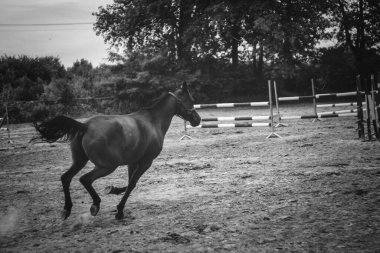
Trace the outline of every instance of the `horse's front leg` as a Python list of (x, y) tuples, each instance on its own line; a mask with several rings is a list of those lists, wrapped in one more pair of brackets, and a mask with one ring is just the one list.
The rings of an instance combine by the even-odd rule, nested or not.
[(65, 204), (61, 216), (63, 220), (67, 219), (70, 216), (72, 207), (73, 206), (70, 194), (70, 189), (69, 189), (72, 179), (85, 165), (87, 161), (84, 158), (83, 161), (79, 162), (74, 162), (70, 169), (61, 176), (61, 180), (63, 188), (63, 190), (65, 198)]
[(70, 185), (73, 178), (86, 164), (88, 162), (88, 158), (85, 153), (78, 138), (75, 138), (71, 143), (71, 148), (73, 163), (69, 170), (62, 175), (61, 178), (62, 185), (65, 198), (65, 203), (64, 208), (61, 214), (62, 220), (66, 219), (70, 216), (72, 207), (73, 206), (70, 194)]
[[(123, 187), (107, 186), (104, 191), (105, 194), (112, 194), (117, 195), (122, 193), (126, 191), (127, 189), (127, 187)], [(128, 165), (128, 177), (129, 183), (132, 177), (133, 173), (137, 167), (137, 164), (130, 164), (132, 165)]]
[(101, 199), (93, 187), (92, 184), (96, 179), (106, 176), (113, 172), (116, 168), (117, 167), (110, 167), (110, 168), (94, 166), (96, 167), (91, 171), (80, 178), (80, 181), (82, 184), (84, 186), (91, 196), (93, 200), (93, 204), (90, 209), (91, 215), (95, 216), (98, 212), (99, 211)]
[(137, 166), (137, 167), (130, 171), (132, 175), (129, 176), (129, 183), (126, 189), (125, 193), (120, 202), (117, 206), (117, 212), (115, 216), (116, 219), (120, 220), (124, 218), (124, 214), (123, 212), (125, 205), (126, 202), (132, 191), (135, 187), (139, 179), (151, 165), (152, 164), (152, 160), (148, 160), (150, 161), (140, 161)]

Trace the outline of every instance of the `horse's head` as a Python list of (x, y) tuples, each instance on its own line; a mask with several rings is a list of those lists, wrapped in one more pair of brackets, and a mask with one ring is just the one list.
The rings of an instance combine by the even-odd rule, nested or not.
[(194, 108), (194, 100), (191, 95), (188, 89), (186, 82), (184, 82), (181, 87), (181, 88), (172, 93), (170, 93), (177, 101), (175, 114), (180, 117), (187, 121), (189, 121), (192, 126), (196, 126), (200, 124), (201, 118)]

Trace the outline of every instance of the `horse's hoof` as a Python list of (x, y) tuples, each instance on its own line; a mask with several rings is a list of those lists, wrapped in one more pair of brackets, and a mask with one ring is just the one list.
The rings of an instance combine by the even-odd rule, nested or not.
[(104, 189), (104, 193), (107, 194), (112, 194), (115, 188), (114, 186), (108, 186)]
[(90, 209), (91, 214), (92, 216), (96, 216), (99, 210), (99, 206), (93, 204)]
[(61, 213), (61, 218), (62, 220), (66, 220), (70, 215), (71, 211), (69, 210), (63, 209)]
[(121, 212), (118, 211), (115, 216), (115, 219), (118, 220), (123, 220), (124, 218), (124, 214), (125, 213)]

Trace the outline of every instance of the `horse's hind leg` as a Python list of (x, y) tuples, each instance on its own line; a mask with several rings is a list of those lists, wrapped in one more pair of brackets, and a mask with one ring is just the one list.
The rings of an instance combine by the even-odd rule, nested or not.
[(127, 187), (119, 187), (111, 186), (107, 186), (104, 191), (105, 194), (109, 194), (118, 195), (126, 191)]
[(61, 178), (65, 199), (65, 203), (64, 208), (61, 215), (63, 220), (69, 217), (71, 213), (72, 206), (73, 206), (70, 194), (70, 190), (69, 188), (73, 177), (85, 166), (88, 161), (88, 159), (81, 145), (80, 140), (76, 139), (74, 139), (71, 144), (72, 157), (73, 163), (69, 170), (62, 175)]
[(132, 191), (135, 187), (137, 182), (139, 179), (151, 165), (152, 164), (152, 160), (148, 160), (150, 161), (140, 161), (137, 167), (137, 168), (134, 169), (132, 174), (129, 179), (129, 183), (125, 193), (120, 202), (117, 206), (117, 212), (115, 216), (116, 219), (120, 220), (124, 218), (124, 214), (123, 212), (125, 205), (126, 202)]
[(101, 200), (99, 196), (93, 187), (92, 184), (96, 179), (106, 176), (113, 172), (116, 168), (117, 167), (111, 168), (105, 168), (97, 166), (95, 166), (95, 168), (91, 171), (80, 178), (80, 181), (82, 184), (84, 186), (91, 196), (93, 200), (93, 204), (90, 209), (91, 214), (94, 216), (98, 213), (100, 205)]
[[(117, 195), (122, 193), (126, 191), (127, 189), (127, 187), (123, 187), (107, 186), (104, 191), (107, 194), (113, 194)], [(132, 165), (128, 165), (128, 174), (129, 182), (131, 179), (134, 171), (137, 167), (137, 164), (130, 164)]]

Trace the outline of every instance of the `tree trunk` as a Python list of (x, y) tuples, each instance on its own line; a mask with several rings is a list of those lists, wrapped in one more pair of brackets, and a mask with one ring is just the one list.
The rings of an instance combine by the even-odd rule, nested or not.
[(176, 41), (177, 53), (177, 57), (180, 62), (189, 63), (190, 59), (185, 41), (184, 40), (184, 34), (186, 30), (186, 28), (191, 17), (189, 10), (189, 6), (190, 6), (186, 0), (180, 0), (179, 5), (179, 15), (177, 25), (177, 37)]
[[(291, 64), (293, 60), (292, 47), (290, 40), (291, 35), (287, 29), (284, 30), (285, 34), (284, 41), (282, 45), (282, 56), (286, 63), (287, 63)], [(287, 25), (285, 26), (290, 26), (291, 22), (292, 4), (291, 2), (288, 2), (285, 6), (284, 23)]]
[(351, 35), (350, 30), (350, 26), (349, 21), (343, 2), (339, 2), (340, 11), (342, 15), (342, 21), (341, 21), (344, 31), (346, 43), (351, 50), (353, 54), (355, 59), (355, 64), (358, 72), (362, 77), (365, 73), (365, 68), (363, 65), (363, 60), (365, 48), (365, 36), (364, 31), (365, 25), (363, 11), (363, 0), (359, 0), (359, 16), (358, 21), (355, 26), (357, 32), (356, 41), (354, 42)]
[(257, 75), (260, 81), (261, 79), (262, 81), (263, 75), (263, 64), (264, 52), (264, 48), (262, 44), (263, 43), (260, 43), (259, 48), (259, 56), (257, 64)]
[(238, 49), (240, 41), (240, 37), (239, 32), (240, 27), (238, 23), (238, 22), (235, 21), (231, 28), (231, 33), (232, 37), (231, 40), (231, 55), (232, 65), (233, 69), (236, 69), (238, 65), (239, 61), (238, 55), (239, 55)]

